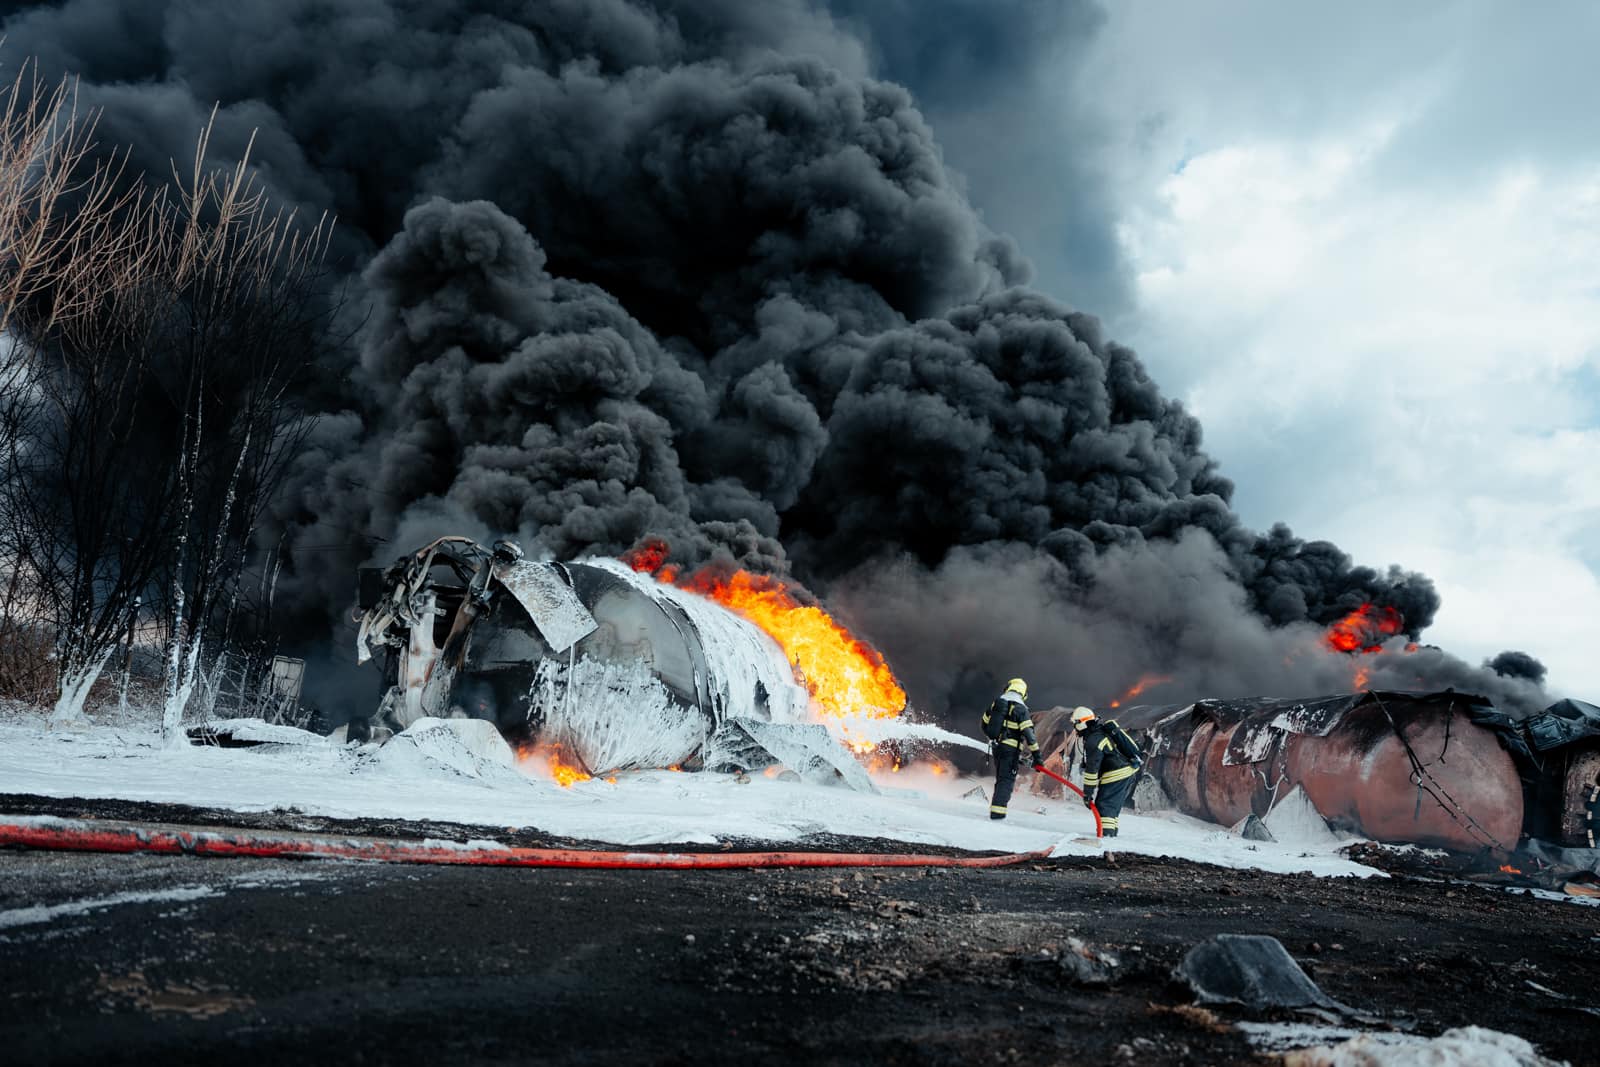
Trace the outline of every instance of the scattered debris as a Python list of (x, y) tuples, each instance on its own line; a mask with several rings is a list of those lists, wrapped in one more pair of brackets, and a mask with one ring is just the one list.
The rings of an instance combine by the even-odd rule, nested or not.
[(1174, 975), (1189, 985), (1200, 1004), (1235, 1004), (1251, 1010), (1276, 1009), (1314, 1009), (1339, 1015), (1355, 1015), (1355, 1010), (1328, 997), (1305, 973), (1276, 938), (1260, 935), (1219, 934), (1189, 950)]
[(1068, 981), (1076, 985), (1094, 988), (1109, 987), (1118, 976), (1121, 962), (1117, 955), (1108, 951), (1088, 945), (1076, 937), (1068, 937), (1065, 950), (1060, 955), (1057, 962)]
[(1200, 1005), (1188, 1004), (1169, 1005), (1152, 1004), (1150, 1008), (1152, 1014), (1160, 1016), (1169, 1016), (1178, 1020), (1191, 1028), (1215, 1034), (1226, 1033), (1235, 1029), (1235, 1025), (1221, 1018), (1217, 1013)]
[(515, 754), (492, 722), (475, 719), (441, 719), (425, 717), (416, 721), (371, 756), (374, 762), (390, 767), (401, 765), (432, 771), (443, 769), (469, 779), (520, 779)]
[(292, 726), (272, 724), (256, 718), (235, 718), (210, 721), (187, 729), (186, 733), (192, 743), (227, 748), (255, 747), (265, 745), (290, 745), (299, 746), (325, 743), (325, 738), (321, 735)]
[(1263, 820), (1252, 813), (1233, 827), (1233, 831), (1246, 840), (1275, 843), (1277, 839), (1267, 827)]
[(841, 785), (869, 794), (879, 792), (864, 769), (821, 724), (775, 723), (751, 719), (730, 719), (717, 730), (703, 747), (704, 769), (712, 771), (758, 770), (780, 764), (812, 784)]

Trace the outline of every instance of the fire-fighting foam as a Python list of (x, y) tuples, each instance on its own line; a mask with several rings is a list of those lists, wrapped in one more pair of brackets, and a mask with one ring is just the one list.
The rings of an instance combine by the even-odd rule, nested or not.
[[(933, 725), (906, 721), (907, 696), (881, 655), (818, 606), (801, 604), (782, 581), (737, 570), (730, 574), (705, 570), (686, 576), (663, 564), (667, 552), (664, 543), (649, 542), (623, 560), (639, 578), (653, 578), (657, 589), (685, 606), (697, 598), (709, 599), (755, 625), (777, 643), (809, 697), (810, 718), (824, 725), (858, 756), (869, 755), (886, 741), (959, 745), (987, 752), (987, 745)], [(898, 770), (899, 756), (887, 760), (868, 760), (868, 770)]]
[(854, 788), (871, 789), (870, 780), (839, 746), (861, 757), (894, 738), (896, 760), (910, 759), (917, 744), (974, 742), (935, 727), (905, 722), (906, 696), (881, 656), (815, 605), (802, 603), (784, 583), (747, 573), (698, 574), (677, 582), (658, 558), (525, 561), (518, 545), (501, 540), (489, 548), (460, 536), (437, 539), (389, 568), (365, 612), (357, 642), (358, 660), (380, 653), (390, 658), (395, 682), (361, 732), (399, 734), (424, 717), (486, 719), (521, 747), (522, 766), (563, 785), (624, 770), (686, 765), (757, 769), (776, 759), (812, 775), (844, 777)]
[(879, 653), (839, 624), (821, 606), (800, 604), (782, 581), (740, 570), (726, 575), (705, 569), (685, 577), (662, 569), (659, 555), (646, 553), (628, 558), (628, 564), (641, 573), (656, 572), (661, 582), (700, 594), (724, 606), (760, 627), (780, 645), (822, 714), (833, 718), (898, 716), (906, 707), (906, 695)]

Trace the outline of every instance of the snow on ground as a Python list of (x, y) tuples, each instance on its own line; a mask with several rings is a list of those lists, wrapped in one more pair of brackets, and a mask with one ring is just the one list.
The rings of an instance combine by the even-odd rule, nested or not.
[[(993, 782), (912, 769), (878, 775), (879, 796), (752, 773), (745, 782), (728, 775), (645, 770), (561, 788), (532, 765), (488, 768), (443, 746), (341, 746), (329, 741), (248, 748), (164, 747), (153, 732), (102, 728), (50, 729), (43, 717), (11, 716), (0, 722), (0, 792), (51, 796), (152, 801), (247, 811), (282, 809), (339, 818), (403, 818), (534, 829), (550, 834), (634, 846), (652, 844), (710, 845), (738, 837), (786, 844), (814, 834), (872, 837), (971, 850), (1028, 851), (1053, 847), (1055, 856), (1098, 855), (1092, 817), (1077, 799), (1052, 800), (1028, 794), (1026, 774), (1004, 823), (988, 820), (986, 794)], [(1215, 825), (1170, 812), (1124, 815), (1114, 851), (1183, 858), (1225, 866), (1332, 876), (1381, 876), (1377, 871), (1338, 856), (1336, 840), (1249, 842)], [(963, 796), (981, 785), (984, 794)]]

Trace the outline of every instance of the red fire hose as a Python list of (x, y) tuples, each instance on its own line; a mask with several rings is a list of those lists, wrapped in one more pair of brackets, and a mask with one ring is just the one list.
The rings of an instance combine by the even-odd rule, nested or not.
[(1053, 849), (989, 856), (788, 852), (672, 853), (617, 852), (507, 847), (490, 842), (458, 843), (368, 838), (297, 837), (145, 827), (133, 825), (98, 826), (91, 822), (50, 817), (13, 817), (0, 823), (0, 847), (126, 853), (188, 854), (206, 857), (265, 857), (462, 865), (630, 869), (803, 868), (842, 867), (999, 867), (1045, 858)]
[[(1042, 765), (1038, 765), (1034, 769), (1041, 772), (1056, 780), (1082, 798), (1084, 795), (1081, 789), (1071, 783), (1068, 779), (1049, 770)], [(1103, 838), (1103, 833), (1100, 814), (1097, 807), (1090, 801), (1087, 806), (1092, 813), (1095, 820), (1097, 838)]]

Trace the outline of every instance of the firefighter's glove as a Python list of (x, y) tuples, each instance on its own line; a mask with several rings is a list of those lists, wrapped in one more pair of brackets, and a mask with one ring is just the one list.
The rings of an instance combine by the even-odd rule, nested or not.
[(1094, 808), (1094, 797), (1086, 793), (1083, 798), (1086, 807)]
[(1032, 768), (1036, 771), (1040, 771), (1044, 769), (1045, 765), (1043, 760), (1038, 753), (1034, 753), (1032, 759)]

